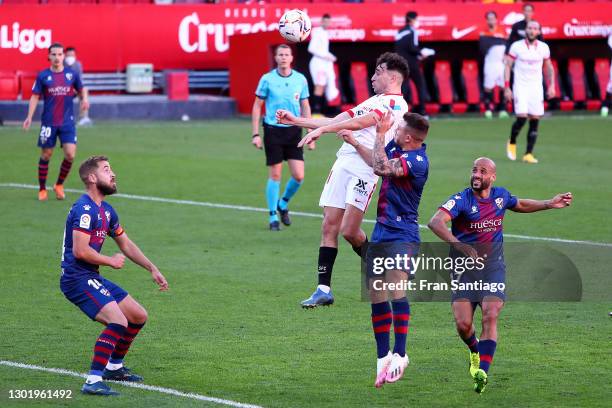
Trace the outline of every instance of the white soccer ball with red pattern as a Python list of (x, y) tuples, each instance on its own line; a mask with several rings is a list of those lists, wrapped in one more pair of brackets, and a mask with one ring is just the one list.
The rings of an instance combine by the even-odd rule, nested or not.
[(283, 14), (279, 22), (279, 32), (283, 38), (290, 42), (296, 43), (306, 40), (310, 34), (312, 27), (311, 21), (308, 15), (303, 11), (298, 9), (290, 10)]

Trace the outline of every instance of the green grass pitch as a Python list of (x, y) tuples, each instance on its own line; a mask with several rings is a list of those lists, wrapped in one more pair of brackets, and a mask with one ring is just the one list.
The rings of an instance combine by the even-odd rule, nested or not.
[[(170, 292), (159, 293), (147, 272), (128, 262), (122, 271), (104, 269), (102, 274), (126, 288), (148, 311), (151, 318), (127, 357), (127, 365), (144, 377), (147, 384), (268, 407), (397, 407), (401, 406), (482, 407), (609, 406), (612, 396), (610, 369), (612, 360), (610, 302), (552, 303), (509, 302), (501, 314), (497, 352), (490, 373), (490, 384), (482, 396), (474, 394), (467, 371), (467, 350), (455, 333), (449, 302), (413, 303), (408, 347), (411, 363), (402, 382), (377, 390), (373, 387), (376, 356), (367, 303), (360, 301), (359, 264), (349, 245), (342, 241), (333, 279), (336, 305), (320, 310), (301, 310), (299, 304), (314, 288), (321, 219), (295, 216), (293, 225), (279, 233), (268, 232), (266, 213), (109, 197), (129, 235), (158, 266), (169, 280)], [(486, 154), (498, 162), (498, 183), (521, 197), (548, 198), (558, 192), (573, 191), (576, 203), (568, 209), (527, 215), (507, 214), (504, 231), (510, 234), (612, 243), (608, 216), (612, 195), (612, 137), (609, 121), (593, 117), (544, 119), (536, 149), (540, 165), (507, 162), (504, 147), (511, 121), (433, 120), (427, 148), (432, 168), (419, 211), (424, 224), (442, 201), (467, 186), (472, 159)], [(66, 215), (77, 194), (69, 193), (64, 201), (37, 202), (35, 190), (0, 187), (0, 359), (86, 373), (94, 342), (101, 329), (66, 300), (59, 289), (61, 242)], [(265, 208), (264, 188), (267, 175), (263, 153), (250, 146), (250, 122), (239, 119), (226, 122), (105, 124), (79, 130), (78, 162), (92, 154), (109, 155), (121, 193)], [(81, 378), (0, 366), (0, 406), (139, 407), (219, 406), (208, 402), (115, 385), (122, 396), (108, 399), (80, 396)], [(36, 130), (25, 133), (17, 128), (0, 128), (0, 183), (36, 184)], [(319, 214), (318, 197), (340, 142), (327, 134), (314, 152), (306, 152), (306, 181), (289, 208)], [(9, 389), (73, 389), (72, 400), (10, 400)], [(54, 183), (61, 160), (59, 149), (50, 164), (49, 185)], [(70, 188), (83, 188), (74, 168), (66, 185)], [(108, 254), (117, 250), (113, 242), (107, 242), (103, 251)], [(519, 141), (519, 154), (525, 147), (525, 129)], [(435, 240), (431, 233), (422, 230), (422, 240)], [(363, 224), (369, 235), (374, 224)], [(366, 217), (374, 218), (374, 205)]]

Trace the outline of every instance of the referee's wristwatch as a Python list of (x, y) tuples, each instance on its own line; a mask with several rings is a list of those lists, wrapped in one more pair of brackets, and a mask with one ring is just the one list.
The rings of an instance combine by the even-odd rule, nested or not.
[(254, 135), (253, 133), (252, 139), (256, 137), (259, 137), (260, 136), (259, 133), (255, 133)]

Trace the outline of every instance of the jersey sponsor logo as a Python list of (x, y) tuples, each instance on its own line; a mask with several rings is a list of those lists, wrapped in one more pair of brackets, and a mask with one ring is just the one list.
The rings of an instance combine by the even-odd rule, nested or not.
[(492, 219), (488, 219), (475, 222), (471, 222), (469, 228), (478, 232), (487, 232), (496, 231), (498, 226), (499, 228), (502, 224), (502, 218), (496, 218)]
[(82, 214), (80, 218), (80, 222), (79, 224), (81, 228), (88, 229), (90, 228), (91, 220), (91, 218), (89, 214)]
[(354, 187), (354, 191), (360, 194), (360, 195), (365, 196), (369, 195), (369, 193), (367, 189), (367, 185), (368, 183), (361, 179), (358, 179), (357, 183)]
[(422, 160), (423, 162), (423, 157), (419, 155), (417, 155), (416, 158), (416, 160), (421, 162)]
[(452, 32), (451, 34), (453, 39), (458, 39), (462, 38), (466, 36), (477, 29), (478, 28), (475, 24), (471, 26), (464, 29), (458, 29), (455, 27), (453, 27)]
[(296, 92), (295, 94), (294, 92), (294, 99), (297, 101), (299, 101), (300, 97), (299, 99), (300, 94)]
[(17, 49), (23, 54), (29, 54), (33, 52), (35, 48), (42, 49), (47, 49), (51, 44), (51, 37), (52, 31), (49, 29), (41, 29), (37, 30), (33, 29), (20, 29), (20, 25), (18, 21), (11, 24), (6, 24), (0, 25), (0, 48), (13, 48)]
[(65, 96), (69, 95), (72, 90), (72, 87), (68, 86), (57, 86), (53, 87), (48, 87), (47, 90), (48, 93), (53, 96)]
[(452, 210), (452, 207), (453, 209), (456, 203), (455, 200), (451, 199), (450, 199), (443, 205), (443, 209), (444, 208), (449, 211)]
[(497, 198), (495, 201), (496, 204), (499, 209), (503, 209), (503, 206), (504, 202), (503, 198), (499, 197), (501, 198)]

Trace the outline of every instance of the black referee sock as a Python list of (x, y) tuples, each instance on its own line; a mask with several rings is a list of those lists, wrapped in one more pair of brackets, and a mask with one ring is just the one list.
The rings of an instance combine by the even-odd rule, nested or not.
[(319, 115), (322, 111), (323, 105), (323, 100), (324, 102), (323, 96), (313, 95), (312, 98), (313, 102), (312, 109), (312, 113), (319, 113)]
[(527, 139), (527, 145), (526, 154), (528, 154), (532, 153), (534, 147), (537, 139), (538, 133), (538, 129), (539, 119), (530, 119), (529, 121), (529, 125)]
[(319, 248), (318, 269), (318, 285), (324, 285), (330, 287), (331, 285), (331, 280), (332, 272), (336, 257), (338, 252), (338, 248), (328, 247), (323, 246)]
[(493, 100), (493, 91), (484, 91), (484, 97), (485, 109), (489, 111), (493, 111), (494, 107)]
[(516, 140), (518, 135), (525, 124), (526, 122), (526, 118), (522, 117), (517, 117), (515, 121), (512, 126), (511, 130), (510, 143), (512, 144), (516, 144)]

